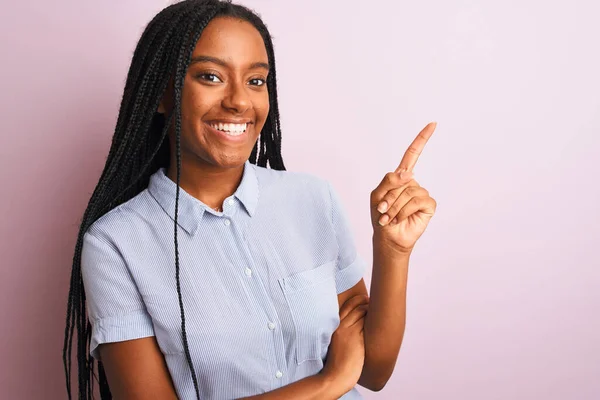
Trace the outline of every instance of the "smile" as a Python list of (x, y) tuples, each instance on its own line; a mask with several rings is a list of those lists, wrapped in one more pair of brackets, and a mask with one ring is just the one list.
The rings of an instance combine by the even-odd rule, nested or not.
[(212, 128), (221, 132), (223, 132), (229, 136), (239, 136), (246, 132), (248, 124), (246, 123), (241, 124), (227, 123), (209, 123), (208, 125)]
[(246, 143), (248, 139), (248, 135), (251, 130), (250, 126), (253, 122), (238, 123), (211, 121), (206, 121), (205, 124), (210, 132), (211, 132), (223, 141), (230, 144), (237, 143)]

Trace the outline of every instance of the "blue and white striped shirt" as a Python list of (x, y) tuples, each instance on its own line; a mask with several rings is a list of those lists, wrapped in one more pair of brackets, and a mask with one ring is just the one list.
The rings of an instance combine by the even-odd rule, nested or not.
[[(339, 324), (338, 294), (352, 287), (362, 278), (366, 263), (357, 253), (348, 220), (337, 195), (327, 181), (306, 173), (273, 170), (256, 166), (247, 161), (240, 184), (233, 195), (224, 200), (222, 212), (217, 212), (180, 188), (178, 231), (181, 288), (185, 311), (188, 343), (202, 399), (233, 399), (268, 392), (317, 373), (322, 369), (332, 334)], [(93, 328), (90, 349), (91, 356), (99, 359), (98, 344), (155, 336), (165, 358), (179, 398), (195, 400), (195, 390), (184, 352), (175, 272), (174, 223), (176, 184), (160, 169), (150, 177), (148, 188), (98, 219), (85, 233), (82, 254), (82, 272), (87, 301), (88, 314)], [(363, 398), (355, 388), (341, 398), (345, 400)]]

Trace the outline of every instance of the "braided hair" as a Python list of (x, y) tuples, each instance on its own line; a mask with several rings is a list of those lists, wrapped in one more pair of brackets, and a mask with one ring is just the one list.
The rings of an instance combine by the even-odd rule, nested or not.
[[(280, 120), (278, 108), (274, 52), (270, 33), (260, 17), (251, 10), (240, 5), (232, 4), (230, 0), (185, 0), (164, 8), (147, 25), (135, 49), (126, 81), (115, 130), (105, 166), (84, 213), (78, 235), (74, 254), (68, 298), (63, 353), (63, 360), (68, 398), (72, 399), (71, 382), (71, 357), (75, 328), (77, 332), (78, 399), (93, 399), (94, 379), (98, 381), (102, 400), (112, 398), (103, 366), (101, 361), (97, 361), (98, 377), (94, 374), (96, 361), (88, 354), (92, 329), (86, 313), (86, 299), (81, 272), (81, 256), (84, 234), (93, 223), (110, 210), (136, 196), (148, 186), (150, 176), (160, 168), (170, 166), (170, 152), (167, 132), (174, 119), (176, 140), (177, 174), (174, 232), (175, 258), (175, 270), (181, 317), (182, 341), (197, 397), (200, 398), (197, 379), (190, 355), (185, 328), (185, 315), (179, 279), (179, 258), (177, 232), (181, 161), (180, 137), (181, 133), (181, 103), (183, 83), (195, 46), (207, 24), (216, 16), (227, 16), (250, 22), (263, 37), (270, 67), (267, 83), (270, 109), (266, 122), (248, 160), (253, 164), (278, 170), (286, 170), (281, 155), (281, 141)], [(174, 108), (168, 115), (158, 114), (157, 109), (170, 79), (173, 79), (174, 97)]]

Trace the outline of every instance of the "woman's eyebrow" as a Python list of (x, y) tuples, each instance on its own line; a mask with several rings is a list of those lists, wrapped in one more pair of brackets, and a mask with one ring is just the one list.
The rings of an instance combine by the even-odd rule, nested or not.
[[(196, 63), (206, 62), (210, 62), (224, 67), (228, 67), (228, 64), (223, 60), (216, 57), (202, 55), (200, 56), (196, 56), (191, 59), (190, 65)], [(264, 62), (253, 62), (249, 67), (249, 69), (254, 69), (261, 68), (269, 70), (269, 64)]]

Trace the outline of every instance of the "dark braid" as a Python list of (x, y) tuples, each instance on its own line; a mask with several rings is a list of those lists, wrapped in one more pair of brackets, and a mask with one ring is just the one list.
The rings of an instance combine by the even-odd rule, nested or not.
[[(72, 347), (75, 329), (77, 338), (78, 399), (93, 399), (94, 379), (98, 380), (102, 400), (112, 398), (102, 362), (98, 362), (98, 376), (95, 375), (95, 361), (89, 354), (92, 329), (86, 311), (86, 299), (81, 273), (81, 255), (84, 234), (95, 221), (112, 209), (136, 196), (148, 186), (150, 176), (160, 168), (168, 167), (170, 163), (168, 129), (174, 121), (176, 138), (177, 174), (174, 232), (175, 258), (175, 271), (181, 316), (182, 340), (197, 398), (200, 392), (188, 345), (185, 327), (185, 314), (179, 278), (180, 273), (177, 231), (181, 165), (181, 97), (185, 76), (195, 46), (204, 28), (215, 16), (228, 16), (248, 21), (256, 27), (264, 41), (270, 67), (267, 83), (270, 111), (259, 138), (252, 151), (249, 160), (253, 164), (278, 170), (285, 170), (281, 152), (281, 134), (277, 95), (274, 51), (269, 31), (257, 14), (242, 6), (219, 0), (186, 0), (169, 6), (156, 15), (147, 25), (135, 49), (127, 77), (113, 138), (104, 168), (83, 215), (75, 247), (67, 306), (65, 334), (63, 348), (63, 360), (68, 398), (73, 399), (70, 383)], [(171, 77), (173, 78), (174, 96), (174, 110), (166, 116), (156, 112)]]

